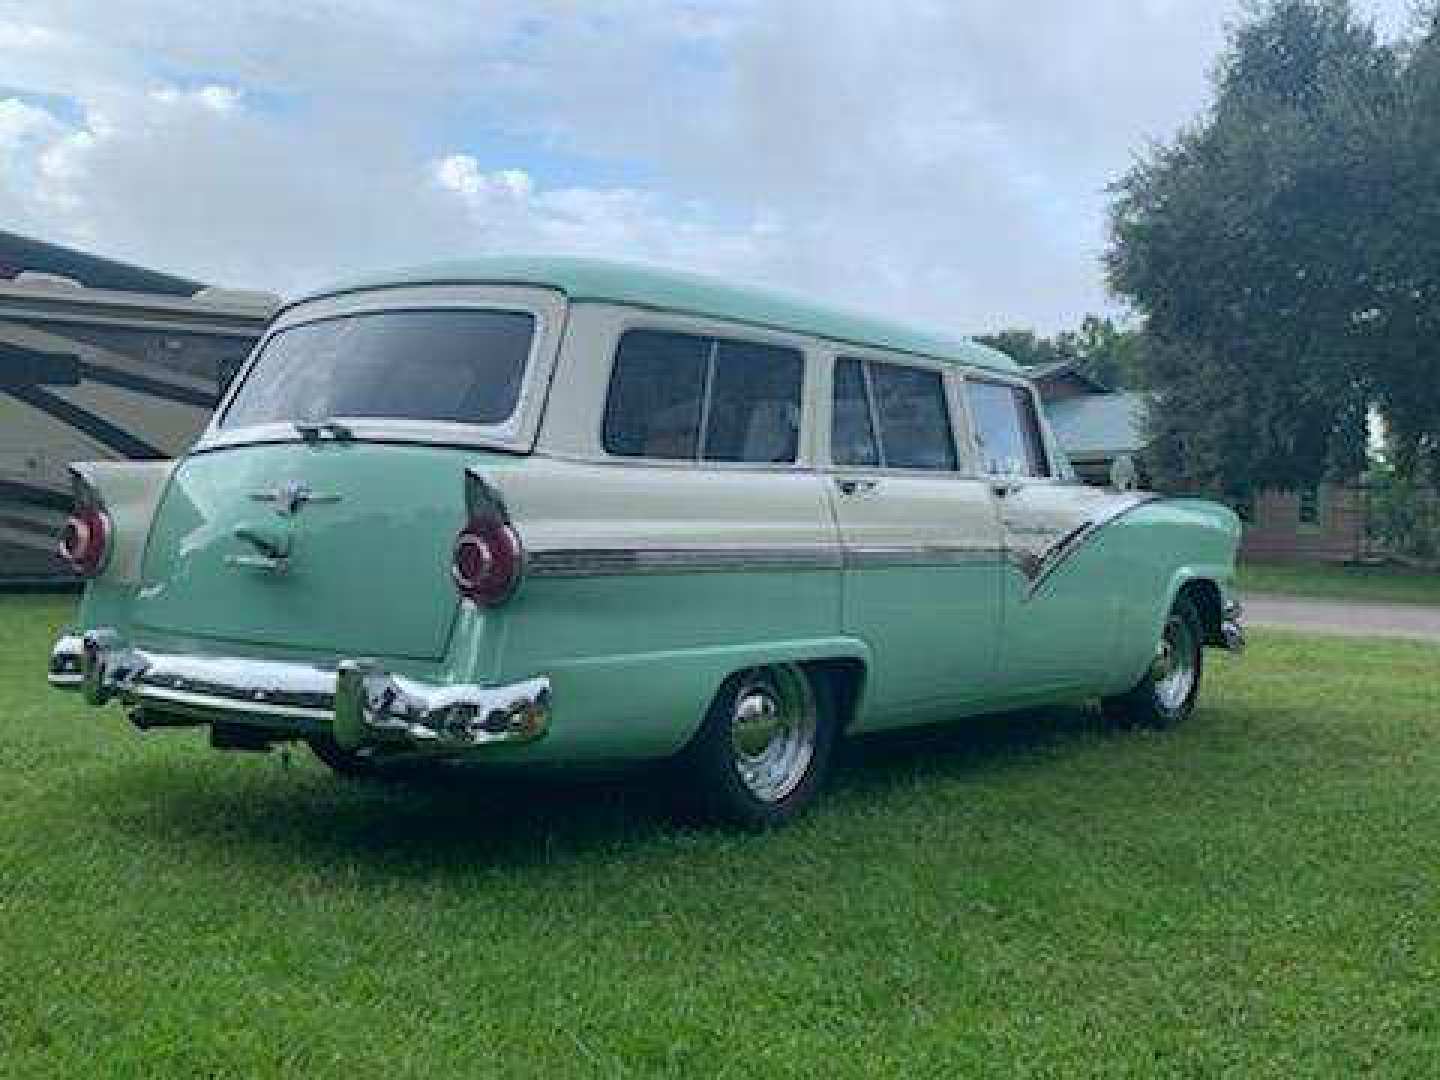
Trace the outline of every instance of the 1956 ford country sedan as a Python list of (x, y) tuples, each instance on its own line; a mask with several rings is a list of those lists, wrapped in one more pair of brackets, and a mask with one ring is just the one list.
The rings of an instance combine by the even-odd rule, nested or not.
[(1193, 710), (1206, 646), (1239, 647), (1238, 609), (1228, 599), (1240, 524), (1220, 505), (1080, 486), (1052, 440), (1031, 387), (1002, 353), (766, 293), (654, 270), (577, 260), (495, 259), (427, 267), (337, 286), (287, 305), (269, 327), (192, 452), (179, 461), (75, 464), (76, 508), (61, 544), (87, 582), (76, 629), (55, 643), (48, 678), (99, 705), (117, 699), (140, 728), (209, 725), (215, 747), (258, 750), (302, 740), (338, 772), (374, 772), (425, 757), (520, 763), (590, 763), (670, 759), (708, 811), (748, 826), (780, 823), (812, 800), (839, 737), (1090, 695), (1135, 724), (1170, 725)]

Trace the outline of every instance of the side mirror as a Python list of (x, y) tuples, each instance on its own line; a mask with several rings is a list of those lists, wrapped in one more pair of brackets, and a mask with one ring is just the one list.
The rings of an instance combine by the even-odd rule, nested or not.
[(1126, 492), (1134, 490), (1138, 485), (1139, 478), (1138, 471), (1134, 458), (1128, 454), (1119, 454), (1112, 462), (1109, 476), (1111, 486), (1119, 491)]

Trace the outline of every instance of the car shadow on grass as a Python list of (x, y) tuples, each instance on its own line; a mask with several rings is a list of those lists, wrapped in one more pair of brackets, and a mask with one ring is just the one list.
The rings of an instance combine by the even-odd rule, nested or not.
[[(104, 806), (107, 827), (146, 844), (167, 846), (184, 858), (242, 859), (292, 868), (298, 863), (370, 868), (385, 876), (440, 873), (463, 867), (537, 867), (649, 851), (656, 854), (767, 839), (693, 825), (675, 812), (676, 801), (664, 770), (652, 768), (613, 774), (527, 774), (458, 768), (404, 781), (338, 778), (307, 762), (285, 769), (279, 756), (221, 755), (197, 745), (183, 753), (114, 769), (94, 779), (92, 790)], [(1000, 770), (1062, 760), (1115, 731), (1094, 708), (1071, 706), (972, 719), (893, 735), (871, 736), (845, 743), (818, 807), (796, 827), (825, 831), (828, 806), (857, 799), (905, 799), (916, 782), (992, 774)]]

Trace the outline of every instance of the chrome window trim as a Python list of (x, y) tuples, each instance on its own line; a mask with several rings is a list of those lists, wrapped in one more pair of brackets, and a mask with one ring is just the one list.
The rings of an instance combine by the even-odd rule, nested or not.
[(536, 322), (520, 391), (511, 417), (499, 424), (475, 424), (379, 417), (336, 417), (358, 440), (501, 449), (522, 453), (532, 452), (564, 328), (567, 300), (557, 291), (531, 287), (474, 285), (470, 286), (422, 286), (383, 288), (320, 298), (287, 308), (262, 334), (222, 399), (193, 449), (197, 452), (238, 445), (303, 441), (292, 423), (261, 424), (222, 429), (220, 423), (271, 337), (292, 327), (359, 314), (405, 310), (498, 310), (528, 313)]

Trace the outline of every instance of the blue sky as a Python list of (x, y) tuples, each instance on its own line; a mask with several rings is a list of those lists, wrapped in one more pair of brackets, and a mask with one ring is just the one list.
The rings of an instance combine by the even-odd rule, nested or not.
[[(78, 0), (50, 5), (0, 3), (0, 226), (224, 284), (289, 292), (362, 269), (497, 251), (562, 251), (657, 262), (758, 281), (964, 332), (1023, 325), (1056, 330), (1108, 305), (1098, 262), (1104, 241), (1104, 189), (1148, 139), (1167, 137), (1205, 105), (1208, 73), (1235, 8), (1218, 0), (901, 0), (881, 5), (865, 0), (440, 0), (422, 5), (383, 0), (317, 4), (276, 0), (203, 7), (171, 0)], [(1410, 0), (1366, 0), (1357, 6), (1390, 33), (1403, 24)]]

